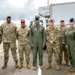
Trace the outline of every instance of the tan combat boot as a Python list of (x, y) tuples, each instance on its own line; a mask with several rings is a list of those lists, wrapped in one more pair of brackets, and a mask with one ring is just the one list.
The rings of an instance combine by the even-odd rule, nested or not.
[(60, 70), (60, 62), (57, 62), (56, 65), (56, 69), (59, 70)]
[(18, 68), (18, 62), (15, 63), (15, 68)]
[(17, 67), (20, 69), (23, 68), (23, 64), (21, 64)]
[(29, 69), (30, 69), (30, 65), (31, 64), (27, 63), (26, 68)]
[(38, 68), (35, 66), (34, 65), (33, 70), (36, 70)]
[(75, 71), (72, 67), (70, 70), (69, 68), (69, 72), (75, 72)]
[(70, 65), (69, 61), (66, 61), (66, 66), (70, 66)]
[(5, 69), (7, 67), (7, 63), (5, 63), (2, 67), (2, 69)]
[(50, 61), (46, 67), (46, 69), (52, 68), (51, 67), (51, 63)]
[(41, 71), (43, 68), (43, 66), (40, 66)]

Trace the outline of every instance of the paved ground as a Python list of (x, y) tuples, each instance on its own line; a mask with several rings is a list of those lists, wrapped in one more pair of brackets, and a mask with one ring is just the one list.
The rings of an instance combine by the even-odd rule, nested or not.
[[(8, 66), (6, 69), (2, 70), (1, 68), (3, 64), (3, 52), (0, 52), (0, 75), (41, 75), (41, 74), (37, 72), (41, 70), (36, 69), (38, 70), (34, 71), (33, 72), (32, 61), (32, 50), (31, 52), (31, 56), (30, 54), (31, 60), (31, 64), (30, 62), (31, 66), (31, 69), (27, 70), (29, 69), (26, 69), (25, 65), (26, 66), (24, 61), (24, 68), (20, 70), (15, 68), (14, 66), (14, 62), (11, 56), (11, 51), (10, 53), (10, 57), (9, 61)], [(54, 56), (53, 59), (52, 64), (52, 68), (48, 70), (45, 69), (45, 68), (47, 64), (47, 54), (45, 50), (44, 53), (44, 61), (43, 59), (44, 63), (44, 69), (40, 72), (42, 72), (42, 75), (75, 75), (75, 73), (72, 73), (68, 72), (67, 68), (69, 67), (65, 66), (64, 62), (65, 63), (63, 60), (63, 64), (61, 66), (61, 70), (59, 71), (56, 70), (55, 65)], [(0, 47), (0, 49), (1, 49), (1, 48)]]
[[(31, 65), (31, 69), (26, 69), (26, 65), (24, 61), (24, 65), (23, 69), (20, 70), (15, 68), (14, 66), (14, 62), (11, 56), (11, 52), (10, 55), (10, 59), (9, 60), (8, 67), (5, 69), (4, 70), (2, 69), (1, 68), (3, 64), (3, 51), (0, 57), (0, 75), (38, 75), (38, 69), (35, 71), (33, 71), (33, 69), (32, 65)], [(32, 59), (32, 51), (31, 53), (31, 61)], [(32, 60), (31, 63), (30, 64), (32, 64)]]
[(60, 71), (57, 71), (55, 66), (56, 64), (54, 59), (55, 59), (53, 55), (53, 59), (51, 65), (52, 65), (50, 69), (48, 70), (45, 69), (45, 68), (47, 64), (47, 59), (46, 61), (47, 57), (47, 54), (44, 50), (44, 68), (42, 72), (42, 75), (75, 75), (75, 73), (71, 73), (66, 69), (70, 68), (66, 66), (64, 61), (62, 62), (61, 69)]

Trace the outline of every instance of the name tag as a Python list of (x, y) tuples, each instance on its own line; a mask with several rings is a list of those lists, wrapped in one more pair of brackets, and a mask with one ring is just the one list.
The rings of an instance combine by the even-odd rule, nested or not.
[(37, 31), (37, 28), (33, 29), (36, 31)]

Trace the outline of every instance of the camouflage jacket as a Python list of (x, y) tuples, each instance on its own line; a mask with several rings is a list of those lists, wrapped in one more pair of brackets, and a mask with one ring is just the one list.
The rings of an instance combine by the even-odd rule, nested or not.
[(46, 29), (46, 39), (48, 43), (50, 40), (51, 40), (55, 42), (55, 44), (59, 44), (59, 28), (56, 26), (48, 26)]
[(29, 32), (29, 28), (25, 27), (26, 28), (22, 28), (20, 27), (17, 31), (17, 37), (19, 46), (20, 45), (24, 45), (29, 44), (29, 37), (28, 36)]
[(0, 29), (2, 37), (2, 41), (6, 43), (9, 43), (16, 42), (16, 32), (17, 28), (15, 24), (11, 22), (9, 25), (6, 21), (5, 23), (2, 24)]
[(60, 31), (59, 36), (59, 40), (63, 45), (64, 43), (64, 41), (65, 33), (67, 29), (67, 27), (65, 26), (61, 27), (60, 25), (59, 29)]

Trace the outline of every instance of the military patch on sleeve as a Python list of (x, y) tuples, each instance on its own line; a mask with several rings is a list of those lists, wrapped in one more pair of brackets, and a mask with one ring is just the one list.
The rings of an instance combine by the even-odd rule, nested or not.
[(39, 30), (42, 30), (42, 28), (39, 28)]

